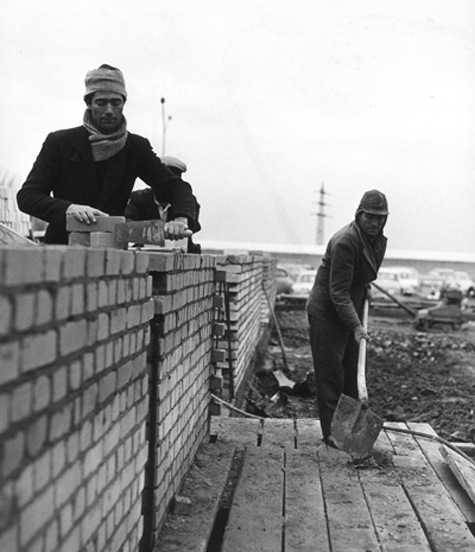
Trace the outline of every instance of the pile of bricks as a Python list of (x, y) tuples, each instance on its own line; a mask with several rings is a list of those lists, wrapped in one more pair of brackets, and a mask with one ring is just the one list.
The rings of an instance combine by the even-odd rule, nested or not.
[(153, 314), (153, 303), (150, 299), (151, 279), (148, 275), (148, 256), (143, 253), (72, 247), (37, 247), (26, 249), (3, 247), (0, 251), (0, 463), (0, 550), (28, 552), (34, 550), (53, 552), (88, 550), (101, 551), (137, 550), (142, 531), (141, 503), (147, 448), (145, 430), (148, 405), (148, 380), (146, 370), (146, 353), (149, 340), (149, 321)]

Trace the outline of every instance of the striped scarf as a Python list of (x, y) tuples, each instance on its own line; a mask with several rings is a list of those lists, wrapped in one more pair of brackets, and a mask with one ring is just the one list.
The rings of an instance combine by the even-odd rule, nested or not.
[(90, 115), (90, 111), (86, 108), (83, 121), (83, 125), (89, 133), (89, 137), (93, 158), (95, 162), (107, 160), (112, 157), (123, 149), (126, 143), (128, 133), (126, 129), (126, 120), (124, 116), (120, 126), (116, 131), (110, 134), (104, 134), (99, 131), (94, 124)]

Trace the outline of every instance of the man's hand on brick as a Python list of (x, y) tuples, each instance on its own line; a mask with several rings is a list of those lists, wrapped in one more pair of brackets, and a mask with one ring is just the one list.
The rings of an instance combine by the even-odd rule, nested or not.
[(175, 240), (179, 240), (183, 238), (188, 237), (192, 235), (192, 231), (188, 227), (188, 220), (184, 217), (179, 217), (172, 221), (165, 223), (164, 227), (165, 235), (165, 239)]
[(95, 223), (97, 221), (96, 216), (109, 216), (108, 213), (103, 212), (98, 209), (85, 205), (75, 204), (71, 204), (66, 211), (66, 215), (73, 215), (78, 221), (83, 222), (87, 224)]

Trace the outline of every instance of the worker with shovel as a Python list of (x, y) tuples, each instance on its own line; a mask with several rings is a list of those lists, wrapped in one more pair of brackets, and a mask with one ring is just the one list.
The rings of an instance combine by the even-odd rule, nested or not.
[(368, 340), (369, 336), (363, 324), (363, 313), (370, 282), (376, 279), (378, 271), (385, 255), (387, 239), (382, 233), (389, 213), (387, 200), (384, 194), (377, 190), (371, 190), (364, 193), (356, 212), (354, 221), (335, 233), (330, 239), (320, 265), (306, 306), (309, 322), (310, 341), (317, 386), (317, 398), (320, 421), (324, 442), (330, 446), (338, 446), (331, 434), (332, 420), (341, 394), (358, 399), (358, 385), (357, 381), (359, 340)]

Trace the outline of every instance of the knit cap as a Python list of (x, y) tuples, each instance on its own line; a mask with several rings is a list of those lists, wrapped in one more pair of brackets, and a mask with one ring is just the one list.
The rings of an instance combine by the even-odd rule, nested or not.
[(85, 78), (85, 85), (86, 87), (84, 97), (97, 91), (114, 92), (122, 95), (125, 101), (127, 97), (124, 76), (120, 70), (107, 64), (102, 64), (99, 68), (91, 70), (88, 72)]
[(186, 172), (187, 168), (186, 164), (184, 162), (177, 158), (172, 156), (162, 156), (161, 159), (162, 163), (175, 172), (180, 173), (180, 174)]

